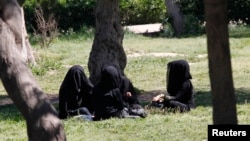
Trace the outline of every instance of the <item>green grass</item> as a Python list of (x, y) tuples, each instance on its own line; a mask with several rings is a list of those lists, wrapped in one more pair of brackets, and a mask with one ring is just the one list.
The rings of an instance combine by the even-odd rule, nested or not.
[[(212, 108), (210, 92), (210, 82), (208, 74), (208, 61), (206, 55), (207, 51), (206, 42), (206, 36), (193, 37), (187, 38), (153, 38), (127, 33), (126, 32), (123, 42), (123, 46), (127, 55), (128, 60), (125, 72), (132, 81), (134, 85), (141, 93), (141, 95), (160, 91), (165, 92), (166, 84), (166, 66), (169, 61), (177, 59), (186, 59), (190, 64), (191, 73), (193, 77), (192, 81), (197, 93), (195, 97), (197, 108), (188, 113), (181, 114), (157, 111), (151, 110), (145, 119), (113, 119), (96, 122), (89, 122), (71, 118), (73, 119), (63, 120), (68, 141), (80, 141), (84, 140), (93, 141), (125, 141), (129, 140), (138, 141), (166, 141), (201, 141), (207, 139), (207, 125), (212, 124)], [(58, 38), (49, 49), (40, 49), (38, 45), (32, 44), (38, 64), (37, 66), (31, 66), (34, 76), (37, 80), (44, 91), (49, 94), (58, 94), (59, 87), (69, 67), (75, 64), (79, 64), (83, 66), (88, 76), (87, 62), (93, 41), (93, 35), (88, 33), (87, 36), (83, 35), (78, 36), (75, 34)], [(250, 41), (249, 28), (245, 29), (240, 28), (240, 30), (233, 29), (230, 33), (230, 45), (234, 84), (237, 101), (238, 124), (250, 124), (250, 101), (250, 62)], [(14, 105), (9, 105), (0, 107), (0, 139), (6, 141), (27, 141), (26, 129), (26, 125), (24, 120)], [(149, 53), (175, 53), (177, 56), (150, 56)], [(0, 86), (0, 100), (7, 97), (4, 87)], [(143, 104), (148, 104), (149, 101), (143, 101)], [(53, 105), (57, 108), (57, 104)]]

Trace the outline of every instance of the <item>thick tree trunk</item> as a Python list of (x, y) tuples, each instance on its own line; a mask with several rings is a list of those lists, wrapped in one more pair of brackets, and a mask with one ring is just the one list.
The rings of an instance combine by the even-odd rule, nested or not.
[(233, 82), (232, 75), (231, 61), (229, 44), (229, 40), (227, 24), (228, 23), (227, 18), (227, 0), (204, 0), (205, 6), (206, 25), (207, 37), (207, 44), (209, 64), (209, 72), (211, 85), (213, 108), (213, 120), (214, 124), (237, 124), (236, 100), (235, 98)]
[(124, 71), (127, 62), (126, 55), (123, 48), (122, 44), (123, 38), (124, 33), (120, 22), (119, 11), (119, 0), (97, 0), (96, 9), (96, 24), (95, 37), (94, 42), (92, 46), (92, 50), (91, 50), (88, 64), (88, 68), (90, 73), (90, 79), (93, 83), (95, 85), (99, 82), (100, 78), (100, 71), (102, 65), (107, 62), (113, 62), (120, 66), (121, 70)]
[(21, 57), (21, 53), (17, 48), (13, 32), (10, 30), (9, 26), (0, 19), (0, 77), (5, 88), (8, 94), (14, 103), (22, 114), (26, 121), (27, 125), (27, 129), (29, 141), (62, 141), (66, 140), (63, 125), (59, 119), (56, 111), (47, 98), (32, 75), (32, 74), (27, 65)]
[(171, 24), (173, 25), (175, 33), (175, 34), (178, 38), (183, 32), (184, 28), (184, 21), (183, 17), (184, 18), (180, 10), (179, 6), (176, 2), (176, 0), (165, 0), (165, 3), (167, 8), (167, 12), (169, 16), (170, 17), (172, 18), (172, 22)]
[(1, 12), (0, 23), (0, 77), (5, 88), (8, 94), (14, 103), (20, 111), (26, 120), (27, 126), (28, 137), (30, 141), (62, 141), (66, 140), (64, 131), (63, 126), (60, 120), (57, 116), (57, 112), (46, 97), (46, 96), (42, 91), (28, 68), (26, 63), (29, 58), (32, 63), (34, 63), (34, 59), (28, 39), (24, 21), (22, 10), (16, 0), (0, 0), (0, 8)]
[[(15, 40), (17, 47), (21, 53), (22, 58), (27, 62), (29, 62), (33, 64), (35, 64), (35, 60), (29, 41), (27, 34), (25, 23), (23, 10), (22, 8), (16, 0), (1, 0), (0, 3), (1, 18), (9, 27), (14, 34)], [(21, 0), (18, 2), (22, 3), (25, 2)]]

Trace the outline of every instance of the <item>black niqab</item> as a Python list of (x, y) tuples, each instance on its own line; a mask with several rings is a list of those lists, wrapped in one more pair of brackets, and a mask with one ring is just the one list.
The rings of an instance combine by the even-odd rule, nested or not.
[(167, 89), (168, 93), (173, 94), (175, 94), (182, 86), (183, 82), (189, 79), (192, 79), (192, 77), (190, 73), (190, 70), (188, 62), (185, 60), (176, 60), (168, 63), (167, 68)]
[(101, 80), (100, 83), (102, 87), (105, 90), (103, 91), (108, 91), (108, 90), (116, 88), (120, 88), (122, 79), (120, 74), (116, 68), (112, 66), (104, 66), (106, 67), (102, 68), (101, 76)]
[(106, 65), (102, 67), (101, 74), (101, 79), (98, 85), (94, 88), (93, 93), (93, 102), (95, 110), (95, 118), (94, 120), (106, 119), (112, 117), (119, 117), (121, 112), (126, 105), (122, 99), (122, 95), (120, 89), (122, 81), (122, 76), (118, 70), (113, 66)]
[(87, 77), (82, 66), (78, 65), (73, 65), (68, 71), (60, 87), (59, 92), (59, 117), (62, 118), (66, 118), (67, 116), (67, 112), (71, 110), (75, 110), (81, 107), (85, 107), (88, 108), (92, 113), (91, 95), (93, 87), (93, 85)]

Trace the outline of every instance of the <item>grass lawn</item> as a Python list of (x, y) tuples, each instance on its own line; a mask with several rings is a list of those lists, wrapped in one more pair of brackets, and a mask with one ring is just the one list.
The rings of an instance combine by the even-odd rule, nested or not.
[[(94, 122), (90, 122), (72, 118), (63, 121), (68, 141), (81, 141), (85, 140), (92, 141), (125, 141), (129, 140), (134, 141), (200, 141), (207, 140), (207, 129), (208, 125), (213, 123), (212, 118), (212, 109), (210, 91), (210, 85), (207, 55), (206, 36), (191, 37), (185, 38), (154, 38), (126, 33), (123, 42), (123, 46), (127, 55), (127, 65), (125, 71), (126, 75), (130, 78), (134, 85), (140, 92), (140, 99), (143, 105), (147, 105), (153, 95), (166, 91), (166, 66), (168, 62), (177, 59), (186, 59), (190, 64), (191, 73), (193, 77), (192, 82), (197, 93), (195, 99), (197, 108), (188, 113), (171, 113), (164, 111), (150, 110), (146, 119), (111, 119), (103, 121)], [(38, 65), (36, 66), (30, 66), (35, 77), (46, 94), (57, 95), (61, 83), (69, 67), (75, 64), (79, 64), (83, 66), (88, 76), (87, 63), (93, 40), (93, 35), (72, 34), (72, 35), (60, 37), (48, 49), (42, 49), (36, 44), (32, 44)], [(250, 35), (249, 28), (242, 30), (230, 31), (230, 48), (235, 92), (237, 99), (238, 124), (250, 124), (250, 85)], [(0, 106), (0, 139), (6, 141), (27, 141), (26, 123), (14, 105)], [(0, 100), (7, 97), (4, 87), (0, 86)], [(57, 108), (57, 102), (53, 105)]]

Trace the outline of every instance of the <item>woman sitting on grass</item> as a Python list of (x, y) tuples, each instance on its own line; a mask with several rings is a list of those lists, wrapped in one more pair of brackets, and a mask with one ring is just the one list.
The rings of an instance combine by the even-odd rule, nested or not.
[(123, 100), (125, 101), (127, 108), (128, 106), (129, 114), (132, 115), (139, 116), (144, 118), (145, 116), (146, 118), (147, 114), (143, 107), (141, 105), (137, 96), (137, 93), (132, 83), (126, 76), (122, 76), (122, 84), (121, 91), (123, 96)]
[(79, 65), (73, 65), (68, 71), (60, 87), (59, 92), (59, 118), (61, 119), (65, 119), (69, 117), (81, 115), (85, 115), (86, 120), (92, 120), (92, 114), (93, 110), (91, 101), (93, 85), (87, 77), (85, 73), (83, 68)]
[(169, 94), (160, 94), (154, 97), (152, 101), (152, 106), (158, 106), (162, 108), (166, 108), (175, 111), (185, 112), (190, 111), (192, 107), (193, 108), (195, 107), (194, 100), (193, 95), (194, 97), (194, 89), (191, 81), (192, 77), (190, 73), (189, 63), (185, 60), (176, 60), (168, 63), (167, 68), (167, 73), (166, 77), (167, 81), (167, 93)]
[[(94, 106), (95, 116), (94, 120), (101, 120), (108, 119), (112, 117), (123, 118), (134, 118), (141, 117), (138, 115), (130, 115), (130, 108), (126, 100), (132, 98), (131, 101), (136, 101), (136, 97), (132, 96), (131, 92), (127, 91), (126, 88), (129, 88), (131, 83), (128, 79), (124, 79), (123, 74), (122, 76), (121, 72), (118, 67), (117, 67), (113, 65), (107, 64), (102, 67), (101, 74), (101, 78), (100, 82), (93, 90), (93, 102)], [(137, 109), (137, 110), (133, 111), (142, 115), (140, 116), (145, 116), (145, 112), (146, 111)]]

